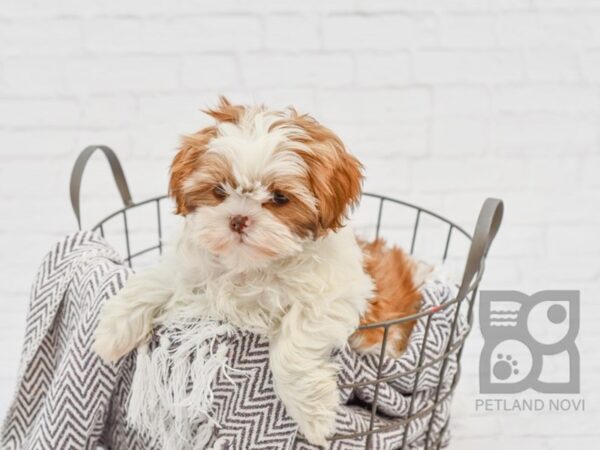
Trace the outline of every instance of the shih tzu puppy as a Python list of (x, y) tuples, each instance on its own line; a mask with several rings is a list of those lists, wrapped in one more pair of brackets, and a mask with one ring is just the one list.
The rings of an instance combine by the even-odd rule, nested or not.
[[(399, 318), (419, 311), (420, 300), (417, 264), (399, 249), (386, 247), (383, 241), (360, 242), (344, 224), (347, 211), (359, 201), (362, 179), (361, 166), (333, 132), (308, 115), (300, 115), (294, 110), (274, 111), (261, 107), (234, 105), (222, 97), (217, 107), (206, 112), (215, 119), (215, 123), (184, 139), (171, 167), (170, 192), (176, 204), (176, 213), (185, 218), (183, 228), (173, 249), (165, 255), (158, 266), (131, 276), (123, 289), (105, 304), (95, 336), (94, 350), (106, 361), (115, 361), (147, 340), (158, 320), (184, 304), (194, 303), (198, 312), (268, 337), (270, 345), (270, 363), (276, 391), (310, 443), (323, 444), (334, 431), (337, 402), (336, 367), (329, 354), (347, 343), (364, 352), (377, 351), (382, 342), (382, 329), (356, 331), (357, 325)], [(404, 348), (413, 323), (390, 328), (388, 354), (397, 355)]]

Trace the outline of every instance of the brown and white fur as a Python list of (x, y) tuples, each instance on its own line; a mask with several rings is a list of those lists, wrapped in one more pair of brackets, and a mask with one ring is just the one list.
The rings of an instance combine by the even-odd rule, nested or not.
[[(155, 326), (184, 310), (224, 320), (232, 324), (267, 336), (270, 343), (270, 361), (276, 391), (308, 440), (316, 444), (324, 444), (333, 431), (339, 398), (336, 386), (336, 365), (330, 358), (331, 350), (345, 345), (351, 335), (351, 344), (360, 350), (370, 351), (380, 345), (381, 332), (368, 331), (352, 334), (360, 324), (400, 317), (418, 310), (420, 299), (413, 277), (413, 263), (397, 249), (386, 248), (382, 241), (359, 244), (351, 231), (343, 226), (346, 212), (360, 199), (362, 178), (361, 166), (334, 133), (309, 116), (297, 114), (295, 110), (272, 111), (265, 108), (233, 105), (223, 98), (217, 108), (208, 111), (215, 123), (184, 139), (172, 165), (170, 192), (176, 203), (176, 213), (184, 217), (184, 225), (173, 249), (167, 253), (158, 266), (131, 276), (124, 288), (105, 304), (95, 336), (94, 350), (106, 361), (115, 361), (145, 341)], [(392, 332), (392, 355), (402, 350), (411, 327), (411, 323)]]
[[(419, 289), (430, 276), (432, 271), (432, 267), (419, 261), (414, 260), (400, 248), (387, 246), (384, 240), (380, 238), (371, 242), (367, 242), (359, 239), (359, 243), (364, 253), (364, 268), (374, 281), (375, 287), (374, 296), (370, 299), (368, 308), (361, 317), (361, 325), (384, 322), (402, 318), (419, 312), (421, 304), (421, 294)], [(364, 353), (380, 354), (384, 331), (382, 327), (357, 330), (350, 338), (350, 343), (353, 348)], [(386, 352), (389, 356), (398, 357), (405, 349), (415, 321), (407, 321), (389, 327), (386, 348)]]

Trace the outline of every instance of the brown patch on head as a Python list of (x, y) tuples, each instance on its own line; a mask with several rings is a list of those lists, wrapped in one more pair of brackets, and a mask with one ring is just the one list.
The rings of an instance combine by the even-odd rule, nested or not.
[(344, 145), (337, 135), (308, 115), (298, 115), (295, 110), (291, 110), (291, 117), (277, 122), (272, 127), (289, 126), (301, 128), (305, 132), (292, 135), (290, 139), (302, 144), (296, 152), (302, 157), (308, 167), (308, 182), (313, 193), (317, 200), (317, 206), (319, 213), (318, 229), (316, 235), (322, 235), (328, 230), (336, 230), (342, 226), (348, 209), (357, 203), (361, 194), (362, 174), (362, 167), (358, 160), (347, 152)]
[(267, 183), (269, 192), (281, 192), (290, 200), (281, 206), (273, 202), (264, 203), (263, 207), (267, 209), (291, 230), (295, 234), (303, 238), (312, 237), (316, 236), (318, 231), (319, 217), (316, 209), (303, 198), (300, 193), (306, 189), (307, 181), (303, 176), (280, 176)]
[[(176, 214), (186, 215), (201, 204), (214, 205), (223, 201), (213, 194), (214, 185), (226, 181), (231, 181), (230, 166), (221, 158), (216, 155), (206, 154), (209, 142), (217, 135), (217, 126), (212, 126), (203, 129), (192, 135), (183, 137), (180, 149), (173, 161), (171, 168), (171, 176), (169, 186), (169, 192), (176, 202)], [(231, 104), (224, 96), (220, 96), (217, 107), (204, 111), (218, 122), (224, 122), (239, 123), (246, 109), (244, 106)], [(199, 167), (203, 168), (203, 176), (196, 186), (189, 186), (185, 184)]]
[(235, 124), (239, 123), (246, 110), (245, 106), (239, 105), (232, 105), (226, 97), (220, 95), (219, 100), (219, 104), (214, 108), (203, 111), (212, 117), (216, 120), (220, 122), (230, 122)]
[(183, 137), (180, 149), (173, 160), (171, 167), (171, 174), (169, 186), (169, 193), (174, 198), (176, 205), (176, 214), (187, 215), (190, 211), (185, 199), (184, 185), (186, 181), (199, 166), (200, 162), (200, 156), (206, 153), (207, 147), (210, 140), (216, 135), (216, 131), (215, 127), (207, 127), (192, 135)]
[(221, 190), (224, 185), (228, 185), (234, 188), (238, 185), (232, 174), (231, 167), (228, 161), (219, 155), (212, 153), (205, 153), (199, 156), (198, 165), (202, 170), (194, 173), (184, 182), (183, 190), (186, 209), (190, 212), (200, 206), (215, 206), (223, 202), (227, 195)]
[[(169, 191), (176, 203), (176, 214), (187, 215), (200, 205), (217, 205), (224, 199), (215, 194), (215, 186), (227, 182), (233, 186), (234, 182), (229, 164), (219, 155), (207, 153), (207, 148), (210, 141), (216, 134), (216, 127), (208, 127), (192, 135), (183, 138), (181, 147), (174, 159), (171, 168), (171, 175), (169, 187)], [(201, 167), (202, 171), (198, 172)]]

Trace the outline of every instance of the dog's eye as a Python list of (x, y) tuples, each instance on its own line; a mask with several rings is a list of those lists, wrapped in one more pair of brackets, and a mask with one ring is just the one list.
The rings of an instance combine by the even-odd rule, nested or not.
[(215, 196), (216, 197), (220, 199), (223, 199), (227, 197), (227, 194), (223, 186), (222, 185), (218, 185), (213, 188), (213, 193)]
[(289, 198), (286, 195), (279, 191), (275, 191), (273, 194), (272, 200), (275, 204), (279, 205), (283, 205), (289, 202)]

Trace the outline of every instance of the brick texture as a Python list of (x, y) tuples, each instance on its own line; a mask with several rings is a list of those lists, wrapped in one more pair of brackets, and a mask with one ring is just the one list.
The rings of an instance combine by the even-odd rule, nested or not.
[[(597, 379), (598, 364), (594, 365), (600, 304), (597, 299), (600, 282), (600, 3), (589, 0), (396, 0), (266, 1), (227, 0), (215, 2), (179, 1), (3, 0), (0, 9), (0, 243), (4, 255), (0, 262), (0, 411), (6, 407), (14, 383), (30, 283), (40, 259), (54, 240), (76, 228), (68, 198), (68, 176), (76, 155), (86, 144), (105, 143), (116, 148), (124, 164), (135, 200), (165, 192), (167, 171), (181, 134), (192, 132), (208, 122), (199, 110), (213, 104), (220, 92), (239, 102), (262, 102), (279, 107), (291, 104), (316, 116), (335, 129), (365, 164), (367, 189), (423, 204), (472, 229), (480, 203), (488, 196), (502, 197), (506, 203), (505, 223), (490, 256), (484, 288), (535, 291), (552, 288), (582, 289), (583, 317), (579, 339), (583, 364), (582, 393), (588, 407), (586, 412), (533, 417), (474, 412), (480, 332), (475, 328), (464, 354), (465, 369), (456, 400), (452, 449), (561, 448), (596, 448), (600, 440)], [(90, 225), (117, 207), (120, 200), (109, 178), (108, 165), (96, 156), (84, 176), (84, 224)]]

